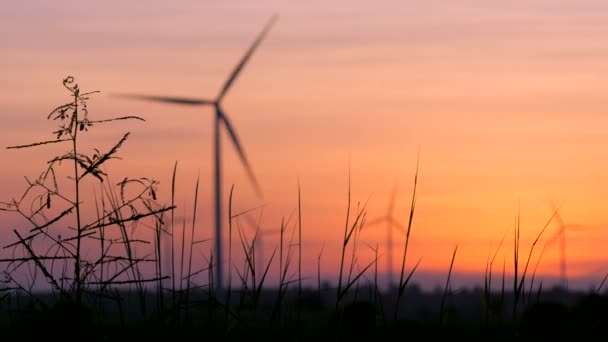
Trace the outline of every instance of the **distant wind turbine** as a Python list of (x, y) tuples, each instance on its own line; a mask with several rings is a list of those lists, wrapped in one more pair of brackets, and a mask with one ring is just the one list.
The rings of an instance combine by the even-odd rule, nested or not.
[(245, 217), (249, 226), (253, 229), (255, 233), (254, 238), (254, 245), (256, 245), (255, 251), (257, 260), (256, 265), (257, 270), (264, 270), (265, 266), (264, 248), (264, 238), (269, 235), (275, 235), (281, 233), (281, 228), (271, 229), (266, 229), (262, 228), (261, 223), (262, 214), (261, 213), (257, 221), (247, 214)]
[(256, 39), (236, 66), (223, 86), (218, 96), (214, 100), (207, 99), (164, 96), (149, 95), (123, 94), (118, 96), (144, 100), (182, 105), (195, 106), (212, 106), (215, 108), (214, 125), (214, 150), (215, 216), (215, 257), (217, 262), (215, 279), (217, 286), (217, 294), (220, 299), (223, 295), (223, 285), (222, 230), (222, 211), (221, 202), (222, 196), (221, 183), (221, 163), (220, 124), (226, 129), (253, 186), (258, 196), (261, 197), (261, 190), (234, 128), (221, 106), (223, 99), (230, 88), (245, 65), (277, 19), (277, 15), (272, 16)]
[(386, 215), (375, 219), (370, 221), (367, 225), (372, 225), (382, 223), (386, 223), (387, 237), (387, 268), (388, 274), (389, 288), (393, 286), (394, 282), (393, 271), (393, 264), (392, 260), (393, 252), (393, 228), (396, 227), (405, 233), (405, 228), (401, 225), (393, 215), (394, 211), (395, 200), (397, 193), (397, 185), (395, 185), (391, 193), (388, 209)]
[(569, 225), (565, 224), (560, 215), (558, 209), (552, 201), (549, 201), (552, 209), (556, 213), (555, 217), (559, 226), (557, 231), (546, 243), (547, 246), (549, 246), (559, 239), (560, 245), (560, 274), (562, 286), (566, 291), (568, 288), (567, 266), (566, 245), (566, 230), (583, 230), (585, 227), (578, 225)]

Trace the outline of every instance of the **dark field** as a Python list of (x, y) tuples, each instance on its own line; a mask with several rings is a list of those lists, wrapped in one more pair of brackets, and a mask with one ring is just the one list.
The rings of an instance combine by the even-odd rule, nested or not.
[(558, 338), (566, 336), (592, 336), (602, 333), (608, 323), (608, 297), (590, 292), (566, 292), (557, 288), (528, 296), (513, 314), (513, 295), (499, 293), (491, 293), (491, 304), (487, 306), (483, 289), (453, 291), (445, 298), (442, 292), (423, 292), (413, 285), (405, 291), (397, 318), (393, 311), (396, 295), (374, 293), (374, 287), (359, 288), (341, 301), (336, 312), (335, 289), (304, 289), (300, 301), (297, 289), (284, 292), (281, 300), (278, 290), (262, 290), (256, 304), (252, 300), (251, 293), (236, 291), (231, 293), (232, 303), (228, 312), (223, 304), (214, 302), (206, 291), (193, 291), (189, 303), (180, 303), (179, 295), (166, 294), (162, 298), (151, 292), (144, 299), (134, 292), (116, 292), (104, 300), (92, 294), (80, 306), (71, 301), (56, 302), (53, 295), (40, 295), (37, 303), (33, 298), (12, 296), (3, 299), (1, 313), (4, 336), (21, 337), (50, 337), (69, 338), (82, 335), (88, 340), (112, 340), (126, 338), (139, 338), (237, 340), (281, 339), (290, 341), (319, 339), (356, 340), (362, 338), (386, 340), (414, 336), (438, 338), (486, 338), (494, 340), (524, 340), (528, 338)]

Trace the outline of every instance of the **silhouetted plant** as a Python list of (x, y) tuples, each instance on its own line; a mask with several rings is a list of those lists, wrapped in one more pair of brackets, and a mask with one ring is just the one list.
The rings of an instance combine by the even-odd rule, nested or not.
[[(156, 279), (146, 279), (140, 269), (142, 263), (160, 261), (137, 255), (137, 244), (148, 244), (145, 240), (136, 239), (134, 235), (138, 224), (145, 224), (147, 218), (161, 224), (155, 228), (162, 231), (161, 213), (173, 208), (159, 205), (156, 201), (157, 182), (147, 178), (125, 178), (116, 184), (112, 184), (106, 168), (109, 161), (116, 158), (119, 150), (129, 137), (129, 132), (125, 133), (114, 145), (105, 151), (96, 148), (90, 153), (85, 153), (82, 146), (84, 135), (99, 124), (124, 120), (144, 120), (137, 116), (127, 116), (98, 120), (91, 119), (88, 107), (89, 97), (99, 91), (83, 92), (71, 75), (63, 79), (63, 85), (70, 93), (71, 101), (57, 107), (48, 114), (47, 119), (58, 123), (58, 129), (53, 132), (54, 138), (28, 144), (6, 147), (10, 149), (23, 149), (49, 145), (69, 145), (69, 150), (48, 160), (46, 169), (35, 179), (26, 178), (27, 186), (22, 195), (7, 202), (0, 202), (0, 210), (16, 213), (31, 225), (28, 231), (12, 230), (17, 240), (3, 248), (12, 252), (11, 258), (1, 260), (6, 263), (4, 275), (12, 290), (26, 293), (35, 299), (34, 288), (40, 285), (50, 287), (57, 300), (53, 312), (64, 309), (57, 306), (70, 302), (70, 308), (83, 306), (83, 295), (92, 292), (100, 299), (111, 294), (110, 287), (135, 284), (141, 294), (144, 290), (143, 284)], [(88, 242), (100, 245), (99, 252), (83, 246)], [(67, 183), (60, 175), (66, 162)], [(43, 300), (35, 300), (44, 310), (47, 305)], [(89, 186), (94, 191), (84, 190), (84, 186)], [(158, 269), (157, 276), (162, 277)]]
[(419, 168), (420, 154), (420, 150), (418, 150), (418, 154), (412, 195), (412, 199), (410, 207), (409, 218), (406, 233), (406, 238), (404, 244), (404, 249), (401, 267), (398, 289), (397, 298), (395, 302), (394, 316), (394, 320), (397, 320), (399, 312), (401, 299), (408, 284), (419, 265), (422, 258), (419, 258), (415, 265), (407, 275), (406, 272), (406, 259), (408, 250), (409, 242), (415, 209), (416, 203), (416, 192), (418, 181)]
[[(374, 260), (362, 269), (353, 277), (353, 272), (354, 268), (357, 263), (356, 252), (358, 236), (365, 225), (367, 210), (367, 202), (362, 206), (358, 203), (354, 221), (350, 224), (351, 196), (350, 171), (349, 169), (348, 184), (348, 198), (346, 217), (343, 240), (342, 239), (340, 266), (338, 277), (338, 283), (336, 295), (336, 303), (335, 307), (336, 311), (340, 311), (340, 305), (343, 299), (349, 291), (376, 261)], [(344, 269), (344, 265), (346, 261), (346, 253), (350, 242), (354, 242), (350, 245), (352, 254), (349, 266), (349, 270), (346, 280), (343, 284)]]

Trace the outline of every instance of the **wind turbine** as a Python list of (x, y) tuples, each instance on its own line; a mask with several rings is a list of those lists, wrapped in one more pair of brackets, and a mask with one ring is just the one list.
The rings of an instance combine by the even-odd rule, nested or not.
[(214, 99), (189, 98), (151, 95), (123, 94), (118, 96), (144, 100), (181, 105), (194, 106), (213, 106), (215, 110), (213, 139), (214, 145), (214, 181), (215, 191), (214, 195), (215, 207), (215, 257), (217, 262), (215, 279), (217, 286), (217, 294), (220, 299), (223, 295), (223, 271), (222, 267), (223, 263), (222, 252), (222, 212), (221, 201), (222, 197), (221, 180), (221, 153), (220, 126), (222, 126), (226, 129), (253, 186), (258, 196), (261, 197), (261, 190), (241, 144), (231, 122), (225, 113), (222, 108), (222, 101), (230, 88), (254, 52), (267, 34), (277, 18), (277, 15), (273, 15), (229, 76), (227, 80), (224, 84), (218, 96)]
[(281, 228), (269, 229), (264, 229), (261, 225), (262, 214), (261, 212), (257, 221), (250, 216), (245, 214), (245, 220), (246, 218), (249, 227), (254, 230), (254, 243), (256, 247), (256, 268), (260, 270), (264, 270), (265, 265), (264, 250), (264, 239), (266, 236), (280, 234), (281, 232)]
[(556, 212), (555, 217), (559, 226), (557, 231), (548, 241), (547, 239), (546, 245), (549, 246), (559, 239), (560, 247), (560, 275), (563, 288), (566, 290), (568, 289), (567, 266), (566, 247), (566, 230), (581, 230), (585, 228), (579, 225), (569, 225), (565, 224), (560, 215), (558, 209), (552, 201), (549, 201), (553, 211)]
[(404, 227), (397, 220), (393, 215), (394, 209), (395, 200), (397, 192), (397, 185), (395, 185), (391, 193), (388, 209), (386, 215), (375, 219), (370, 221), (367, 225), (371, 225), (378, 224), (384, 222), (386, 223), (387, 241), (387, 268), (388, 274), (389, 288), (392, 287), (394, 281), (393, 272), (393, 264), (392, 260), (393, 248), (393, 228), (396, 227), (402, 231), (405, 231)]

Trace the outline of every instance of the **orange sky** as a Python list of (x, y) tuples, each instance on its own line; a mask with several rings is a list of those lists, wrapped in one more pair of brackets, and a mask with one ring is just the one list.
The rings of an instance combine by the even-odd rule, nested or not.
[[(113, 98), (108, 93), (127, 92), (213, 98), (232, 68), (271, 14), (279, 13), (279, 20), (225, 98), (224, 107), (236, 127), (264, 191), (264, 201), (257, 201), (231, 145), (224, 139), (224, 189), (235, 183), (237, 207), (244, 209), (266, 203), (263, 222), (274, 227), (297, 206), (297, 178), (302, 185), (305, 273), (316, 273), (316, 257), (324, 243), (324, 272), (335, 273), (345, 215), (348, 169), (350, 160), (353, 202), (369, 200), (369, 219), (385, 214), (392, 186), (399, 184), (396, 215), (404, 223), (409, 209), (417, 147), (421, 148), (419, 195), (412, 235), (410, 262), (423, 255), (422, 270), (447, 272), (453, 247), (460, 244), (454, 270), (464, 272), (483, 271), (488, 253), (508, 230), (504, 257), (511, 260), (511, 234), (518, 208), (521, 212), (523, 250), (527, 252), (532, 239), (552, 213), (547, 198), (564, 203), (561, 214), (566, 223), (586, 226), (586, 230), (568, 234), (569, 273), (600, 281), (608, 268), (608, 257), (599, 253), (608, 240), (605, 229), (608, 153), (608, 100), (608, 5), (603, 1), (535, 1), (507, 4), (497, 1), (468, 0), (457, 3), (393, 1), (310, 1), (300, 4), (268, 0), (225, 4), (203, 1), (183, 1), (177, 5), (159, 1), (148, 1), (145, 6), (112, 1), (91, 5), (70, 1), (7, 4), (0, 15), (2, 77), (0, 81), (0, 106), (4, 120), (0, 126), (0, 147), (49, 138), (54, 125), (44, 119), (50, 110), (68, 99), (60, 81), (68, 74), (76, 77), (82, 89), (102, 91), (90, 101), (91, 114), (97, 117), (132, 114), (144, 116), (148, 122), (101, 127), (92, 135), (93, 143), (108, 146), (125, 131), (133, 134), (112, 166), (116, 175), (147, 176), (161, 181), (161, 197), (167, 200), (173, 163), (179, 161), (178, 198), (190, 208), (196, 174), (201, 175), (200, 237), (211, 237), (212, 181), (211, 108), (186, 108)], [(14, 151), (2, 149), (0, 153), (2, 200), (18, 195), (25, 184), (22, 175), (35, 176), (43, 168), (49, 150)], [(559, 252), (555, 246), (546, 252), (540, 272), (558, 275)], [(383, 248), (385, 233), (383, 225), (365, 231), (362, 239)], [(372, 257), (362, 246), (361, 259)], [(395, 250), (395, 267), (401, 254)], [(546, 237), (558, 228), (552, 225)], [(3, 221), (13, 223), (10, 214)]]

